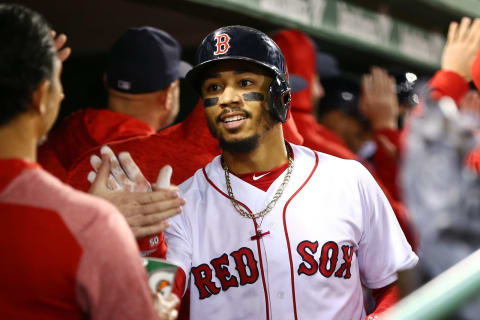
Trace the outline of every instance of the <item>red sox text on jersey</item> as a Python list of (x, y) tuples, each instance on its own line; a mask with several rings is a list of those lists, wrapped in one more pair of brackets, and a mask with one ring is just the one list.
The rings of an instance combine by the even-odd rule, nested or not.
[[(199, 292), (200, 299), (204, 299), (233, 287), (237, 287), (255, 283), (259, 277), (258, 259), (250, 248), (243, 247), (238, 250), (234, 251), (229, 254), (225, 253), (217, 258), (211, 260), (209, 264), (205, 263), (199, 265), (191, 269), (195, 285)], [(297, 252), (301, 257), (303, 261), (298, 267), (297, 271), (299, 275), (313, 276), (318, 273), (322, 276), (328, 278), (333, 275), (339, 278), (350, 279), (351, 275), (350, 269), (354, 250), (352, 246), (344, 245), (340, 247), (336, 242), (330, 241), (323, 244), (320, 250), (318, 241), (313, 242), (306, 240), (298, 244), (297, 248)], [(235, 266), (236, 274), (231, 274), (227, 268), (231, 263)], [(341, 258), (343, 258), (343, 262), (339, 263)], [(220, 286), (216, 283), (218, 278)]]

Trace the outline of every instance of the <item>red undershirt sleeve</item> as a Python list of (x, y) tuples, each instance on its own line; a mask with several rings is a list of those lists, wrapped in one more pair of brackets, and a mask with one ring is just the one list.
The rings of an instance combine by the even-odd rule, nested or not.
[(375, 130), (375, 139), (378, 147), (373, 159), (377, 174), (394, 199), (398, 201), (401, 200), (398, 180), (399, 162), (400, 156), (399, 152), (400, 146), (400, 130), (385, 129)]
[(398, 302), (399, 298), (398, 290), (398, 286), (396, 282), (382, 288), (376, 289), (372, 289), (372, 295), (375, 301), (376, 306), (374, 311), (365, 318), (365, 320), (369, 320), (376, 319), (375, 316), (379, 316), (385, 311), (392, 306)]

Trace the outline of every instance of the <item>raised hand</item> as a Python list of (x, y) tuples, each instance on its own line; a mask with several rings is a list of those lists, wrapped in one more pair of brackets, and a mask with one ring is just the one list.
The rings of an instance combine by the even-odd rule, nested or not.
[(362, 95), (360, 103), (360, 108), (362, 112), (369, 120), (372, 126), (375, 130), (384, 129), (398, 129), (398, 124), (399, 108), (398, 99), (395, 90), (395, 79), (388, 75), (387, 71), (378, 67), (372, 67), (370, 73), (363, 76), (361, 81), (362, 91)]
[(55, 31), (51, 29), (51, 35), (54, 40), (56, 49), (57, 49), (57, 56), (61, 62), (63, 62), (70, 56), (71, 52), (71, 48), (67, 47), (64, 47), (65, 44), (67, 40), (67, 38), (65, 34), (60, 34), (57, 36)]
[(472, 81), (471, 67), (474, 60), (480, 47), (480, 19), (476, 18), (473, 23), (469, 17), (463, 17), (459, 25), (457, 22), (451, 22), (448, 32), (447, 41), (443, 51), (441, 64), (443, 70), (452, 71), (457, 73), (467, 81)]

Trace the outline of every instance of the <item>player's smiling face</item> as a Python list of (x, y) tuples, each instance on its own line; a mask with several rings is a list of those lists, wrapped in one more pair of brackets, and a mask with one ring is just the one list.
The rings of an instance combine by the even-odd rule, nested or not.
[(207, 121), (211, 132), (220, 142), (222, 149), (235, 152), (249, 152), (257, 146), (261, 137), (279, 122), (272, 119), (268, 110), (267, 93), (272, 77), (262, 68), (252, 63), (239, 61), (225, 61), (218, 63), (208, 71), (201, 87)]

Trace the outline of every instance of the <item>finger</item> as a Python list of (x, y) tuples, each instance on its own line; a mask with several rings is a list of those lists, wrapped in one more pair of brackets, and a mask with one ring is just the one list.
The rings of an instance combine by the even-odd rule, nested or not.
[(102, 162), (101, 158), (94, 154), (90, 158), (90, 163), (92, 167), (95, 171), (96, 172), (98, 172), (98, 170)]
[[(108, 189), (114, 191), (121, 191), (122, 189), (121, 187), (116, 181), (112, 175), (110, 171), (108, 174), (107, 183), (107, 185), (106, 183)], [(102, 153), (102, 159), (100, 159), (100, 165), (104, 162), (106, 162), (110, 164), (110, 157), (107, 155), (103, 155)], [(109, 170), (111, 171), (111, 164)]]
[(366, 74), (364, 77), (364, 87), (365, 91), (369, 96), (372, 92), (373, 88), (373, 82), (372, 75), (370, 74)]
[(166, 189), (154, 190), (156, 191), (146, 193), (142, 192), (140, 192), (132, 193), (132, 197), (134, 197), (139, 204), (148, 204), (172, 199), (179, 198), (178, 192), (176, 187), (171, 186)]
[(110, 189), (108, 190), (117, 191), (123, 191), (123, 188), (120, 186), (112, 175), (113, 174), (109, 174), (108, 178), (107, 187)]
[(142, 227), (136, 227), (132, 228), (132, 232), (133, 232), (136, 238), (140, 238), (151, 235), (160, 233), (167, 229), (170, 225), (167, 221), (163, 221), (155, 225)]
[(71, 52), (71, 48), (67, 47), (61, 50), (57, 53), (57, 56), (61, 62), (63, 62), (70, 56)]
[(140, 217), (138, 221), (140, 227), (148, 226), (157, 224), (172, 217), (181, 213), (183, 209), (179, 208), (173, 208), (175, 209), (170, 209), (161, 213), (144, 216), (138, 216), (136, 217)]
[(90, 171), (87, 176), (87, 180), (91, 183), (93, 183), (95, 181), (96, 177), (96, 172), (94, 171)]
[(107, 183), (110, 170), (110, 162), (107, 157), (103, 156), (102, 157), (102, 161), (95, 177), (89, 190), (89, 193), (94, 193), (103, 192), (107, 190), (108, 190), (108, 188)]
[(469, 32), (470, 22), (471, 24), (471, 19), (467, 17), (463, 17), (461, 20), (460, 25), (458, 29), (457, 36), (457, 40), (459, 41), (463, 41), (467, 40)]
[(473, 45), (478, 48), (479, 46), (480, 48), (480, 18), (476, 18), (473, 23), (471, 34), (471, 37), (469, 41), (471, 41), (472, 45)]
[(173, 168), (169, 165), (165, 165), (160, 171), (157, 180), (155, 184), (155, 188), (166, 188), (170, 186), (171, 177), (173, 172)]
[(450, 43), (455, 41), (456, 39), (457, 32), (458, 28), (458, 23), (456, 22), (451, 22), (449, 28), (447, 38), (447, 42)]
[(469, 42), (473, 41), (477, 38), (479, 30), (480, 30), (480, 19), (476, 18), (477, 19), (474, 19), (468, 31), (468, 40)]
[(385, 90), (385, 78), (382, 69), (378, 67), (374, 67), (373, 69), (372, 67), (372, 72), (373, 86), (375, 90), (377, 93)]
[(178, 213), (182, 211), (181, 207), (185, 204), (185, 200), (181, 198), (166, 200), (148, 204), (126, 207), (125, 206), (123, 210), (126, 216), (141, 216), (145, 217), (152, 216), (158, 216), (156, 217), (164, 216), (164, 219), (169, 217), (168, 213), (169, 214), (173, 213), (170, 211), (173, 210)]
[(57, 56), (61, 62), (63, 62), (70, 56), (71, 52), (71, 48), (67, 47), (63, 48), (65, 44), (67, 41), (67, 37), (65, 34), (61, 34), (56, 37), (54, 36), (53, 36), (55, 44), (55, 47), (57, 51)]
[(109, 157), (110, 161), (110, 171), (116, 181), (121, 187), (125, 187), (128, 184), (130, 184), (130, 181), (124, 170), (122, 168), (116, 156), (112, 150), (107, 146), (105, 144), (100, 150), (100, 151), (102, 155), (106, 155)]
[(143, 175), (141, 171), (134, 161), (129, 152), (121, 152), (118, 157), (121, 167), (123, 168), (129, 179), (133, 181), (137, 184), (142, 183), (147, 185), (151, 185)]
[(60, 34), (59, 36), (55, 38), (55, 46), (57, 50), (57, 51), (61, 49), (66, 42), (67, 40), (67, 38), (65, 34)]

